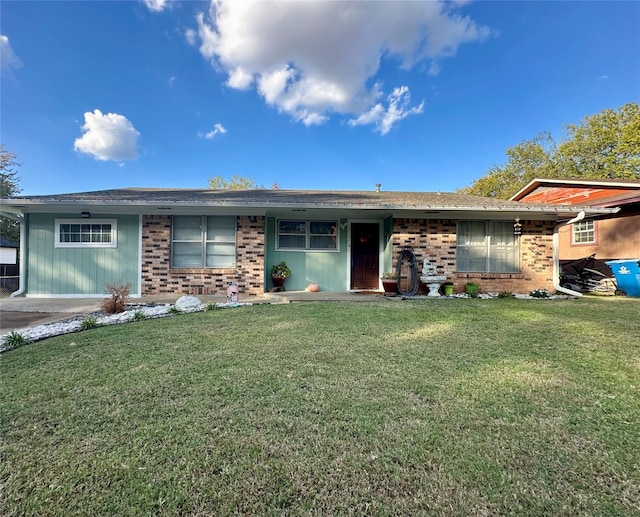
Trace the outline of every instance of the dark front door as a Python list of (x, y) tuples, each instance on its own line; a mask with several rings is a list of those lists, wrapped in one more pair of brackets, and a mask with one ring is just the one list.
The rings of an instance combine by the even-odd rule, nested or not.
[(379, 225), (376, 223), (352, 223), (351, 228), (351, 289), (377, 289), (379, 285)]

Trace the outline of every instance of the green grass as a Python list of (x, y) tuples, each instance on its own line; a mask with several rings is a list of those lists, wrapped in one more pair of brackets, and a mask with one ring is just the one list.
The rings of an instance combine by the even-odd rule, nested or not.
[(0, 505), (3, 515), (201, 515), (250, 514), (271, 515), (344, 514), (395, 515), (639, 515), (640, 502), (640, 299), (587, 298), (579, 300), (432, 300), (264, 305), (191, 314), (94, 329), (25, 346), (0, 356)]

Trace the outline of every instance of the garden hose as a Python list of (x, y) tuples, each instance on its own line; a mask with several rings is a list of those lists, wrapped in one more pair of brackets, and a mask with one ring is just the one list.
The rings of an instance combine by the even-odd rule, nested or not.
[[(398, 292), (403, 296), (414, 296), (418, 291), (419, 286), (418, 273), (416, 266), (415, 256), (411, 247), (405, 247), (400, 251), (396, 268), (398, 283)], [(404, 286), (409, 287), (405, 281), (403, 286), (402, 266), (405, 261), (408, 261), (410, 272), (410, 287), (405, 291)]]

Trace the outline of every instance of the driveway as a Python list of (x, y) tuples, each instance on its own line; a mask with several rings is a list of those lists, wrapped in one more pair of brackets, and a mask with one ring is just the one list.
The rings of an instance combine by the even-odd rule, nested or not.
[(102, 302), (102, 298), (81, 298), (63, 299), (41, 298), (0, 298), (0, 335), (14, 330), (53, 322), (79, 315), (98, 311)]

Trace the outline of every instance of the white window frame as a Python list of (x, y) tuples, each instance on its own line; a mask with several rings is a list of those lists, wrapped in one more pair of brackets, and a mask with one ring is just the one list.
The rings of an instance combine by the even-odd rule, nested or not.
[[(298, 252), (319, 252), (334, 253), (340, 251), (340, 226), (338, 220), (326, 219), (302, 219), (285, 218), (276, 220), (276, 239), (275, 248), (277, 251)], [(305, 224), (305, 243), (304, 247), (280, 247), (280, 222), (297, 222)], [(324, 236), (331, 236), (335, 237), (335, 248), (319, 248), (311, 247), (311, 241), (312, 237), (321, 237)], [(334, 226), (336, 232), (332, 234), (315, 234), (311, 233), (311, 223), (328, 223)], [(288, 235), (286, 232), (281, 235)], [(294, 234), (302, 236), (304, 234)]]
[[(193, 215), (178, 216), (172, 217), (171, 246), (171, 269), (201, 269), (205, 270), (220, 269), (235, 269), (237, 266), (237, 216)], [(175, 219), (181, 217), (201, 217), (201, 238), (198, 240), (176, 240), (174, 236), (174, 223)], [(185, 242), (200, 243), (201, 251), (200, 255), (201, 261), (201, 265), (195, 266), (196, 265), (184, 266), (174, 264), (174, 247), (175, 243), (182, 243)], [(234, 223), (234, 234), (233, 241), (220, 241), (216, 240), (207, 234), (208, 224), (208, 218), (219, 218), (221, 217), (233, 219)], [(209, 266), (206, 264), (207, 260), (207, 245), (222, 244), (233, 245), (234, 251), (232, 264), (217, 266)]]
[[(596, 243), (596, 227), (594, 219), (586, 219), (572, 224), (572, 245), (587, 245)], [(578, 238), (584, 238), (586, 235), (586, 240), (578, 240)], [(587, 238), (589, 234), (591, 234), (591, 239)]]
[[(467, 250), (475, 249), (480, 258), (484, 258), (484, 267), (481, 269), (461, 269), (458, 260), (460, 254), (458, 251), (457, 266), (457, 271), (467, 273), (509, 274), (519, 274), (521, 269), (520, 260), (520, 239), (515, 236), (514, 245), (500, 245), (492, 242), (492, 237), (491, 226), (498, 223), (512, 226), (511, 221), (485, 220), (465, 220), (463, 221), (458, 221), (457, 236), (457, 240), (456, 245), (458, 250), (464, 249)], [(461, 244), (460, 239), (460, 227), (461, 223), (484, 223), (485, 227), (484, 236), (484, 242), (480, 244)], [(517, 261), (516, 268), (512, 270), (500, 270), (492, 269), (492, 264), (499, 262), (497, 258), (501, 255), (515, 253), (517, 257)]]
[[(77, 219), (55, 219), (55, 239), (54, 248), (117, 248), (117, 219), (101, 219), (79, 218)], [(61, 225), (111, 225), (110, 236), (110, 242), (69, 242), (61, 241)]]

